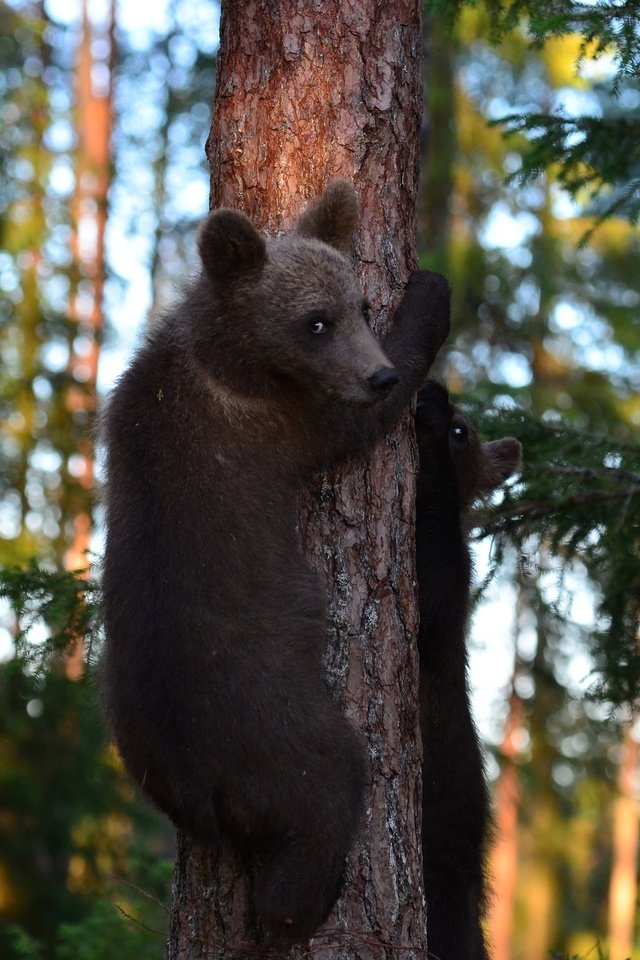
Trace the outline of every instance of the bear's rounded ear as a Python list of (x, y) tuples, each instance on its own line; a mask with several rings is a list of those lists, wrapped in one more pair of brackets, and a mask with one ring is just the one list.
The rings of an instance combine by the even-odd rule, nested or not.
[(519, 441), (511, 436), (500, 439), (482, 443), (483, 468), (481, 482), (481, 493), (487, 495), (497, 488), (513, 474), (520, 469), (522, 461), (522, 447)]
[(216, 284), (223, 284), (237, 279), (244, 274), (259, 272), (262, 268), (266, 259), (266, 245), (264, 239), (246, 215), (239, 211), (224, 208), (212, 212), (201, 226), (197, 240), (198, 249), (205, 270), (209, 278)]
[(353, 185), (349, 181), (339, 179), (330, 182), (321, 196), (304, 210), (295, 225), (295, 232), (303, 236), (317, 239), (333, 247), (343, 254), (348, 255), (352, 252), (352, 236), (360, 221), (360, 212), (358, 199)]

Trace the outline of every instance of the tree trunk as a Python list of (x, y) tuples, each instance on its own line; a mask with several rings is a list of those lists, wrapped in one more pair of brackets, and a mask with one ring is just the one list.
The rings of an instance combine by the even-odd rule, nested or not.
[(501, 760), (501, 770), (494, 789), (494, 801), (495, 841), (491, 852), (489, 873), (493, 892), (490, 902), (488, 921), (493, 960), (510, 960), (514, 949), (512, 944), (518, 874), (519, 844), (520, 773), (517, 765), (521, 749), (518, 743), (518, 733), (526, 722), (524, 704), (516, 690), (518, 676), (522, 665), (518, 652), (518, 638), (522, 611), (527, 608), (528, 597), (525, 586), (518, 574), (519, 587), (516, 611), (514, 646), (514, 660), (509, 699), (509, 708), (500, 748)]
[(494, 960), (509, 960), (512, 953), (512, 937), (518, 869), (518, 812), (520, 796), (519, 774), (515, 759), (519, 752), (514, 743), (514, 734), (521, 726), (523, 719), (522, 702), (516, 693), (512, 693), (507, 724), (501, 748), (503, 763), (494, 793), (495, 827), (496, 840), (492, 851), (490, 873), (493, 885), (493, 896), (490, 902), (489, 927)]
[[(211, 166), (211, 206), (241, 207), (260, 227), (275, 233), (290, 225), (307, 200), (319, 194), (330, 179), (339, 175), (354, 180), (362, 206), (362, 224), (356, 240), (357, 271), (373, 308), (375, 332), (384, 332), (410, 270), (416, 266), (415, 228), (422, 90), (420, 0), (394, 0), (385, 4), (364, 0), (281, 0), (276, 6), (251, 0), (222, 2), (221, 38), (213, 125), (206, 149)], [(326, 577), (328, 601), (328, 645), (325, 660), (327, 683), (346, 713), (368, 740), (372, 776), (359, 841), (348, 862), (346, 883), (336, 908), (309, 948), (296, 948), (293, 955), (332, 958), (426, 957), (425, 919), (420, 846), (420, 755), (417, 700), (417, 618), (414, 569), (414, 449), (408, 412), (402, 425), (376, 449), (368, 464), (323, 477), (301, 501), (301, 533), (310, 562)], [(231, 850), (223, 850), (215, 862), (183, 837), (179, 839), (168, 958), (235, 957), (265, 952), (255, 941), (245, 874)]]
[[(87, 423), (95, 413), (100, 337), (104, 325), (103, 308), (105, 273), (105, 252), (104, 245), (107, 215), (107, 199), (111, 178), (112, 82), (115, 54), (115, 4), (112, 0), (101, 31), (101, 39), (108, 42), (108, 81), (105, 90), (97, 90), (91, 74), (96, 65), (92, 51), (96, 30), (89, 17), (88, 0), (82, 0), (82, 25), (76, 70), (76, 131), (77, 137), (75, 187), (72, 203), (72, 248), (74, 271), (68, 316), (75, 326), (73, 344), (82, 343), (81, 353), (74, 345), (69, 363), (69, 372), (78, 385), (69, 387), (66, 400), (71, 415), (85, 426), (75, 455), (79, 466), (73, 477), (80, 489), (76, 497), (70, 546), (64, 557), (66, 569), (88, 576), (90, 564), (88, 553), (92, 525), (91, 506), (94, 490), (93, 440)], [(84, 640), (78, 636), (66, 659), (66, 673), (72, 679), (78, 679), (84, 673)], [(81, 242), (81, 229), (91, 227), (95, 240), (91, 243)], [(81, 282), (85, 289), (84, 303), (78, 292)]]
[(640, 746), (634, 736), (633, 728), (627, 726), (624, 730), (618, 780), (618, 795), (613, 806), (613, 859), (609, 890), (609, 955), (612, 960), (624, 960), (632, 955), (638, 891), (637, 887), (639, 826), (638, 815), (638, 790), (637, 783), (640, 753)]

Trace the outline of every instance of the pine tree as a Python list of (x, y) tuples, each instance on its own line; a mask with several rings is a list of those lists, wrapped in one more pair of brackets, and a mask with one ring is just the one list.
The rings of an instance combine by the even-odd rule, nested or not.
[[(292, 221), (306, 198), (317, 195), (329, 179), (339, 174), (354, 180), (362, 203), (362, 226), (356, 241), (359, 271), (379, 326), (384, 324), (416, 255), (413, 246), (421, 97), (419, 3), (400, 0), (374, 7), (362, 0), (307, 6), (302, 17), (297, 0), (281, 2), (277, 27), (269, 7), (236, 0), (223, 4), (214, 123), (207, 147), (212, 171), (212, 205), (241, 206), (260, 225), (276, 232)], [(400, 950), (408, 956), (426, 956), (424, 907), (417, 837), (418, 799), (416, 612), (411, 570), (413, 489), (408, 425), (406, 421), (389, 442), (380, 444), (366, 467), (358, 466), (322, 480), (304, 500), (300, 518), (307, 555), (328, 583), (329, 641), (325, 662), (327, 684), (368, 739), (372, 762), (372, 788), (359, 842), (350, 856), (342, 895), (326, 926), (319, 930), (312, 949), (300, 948), (298, 956), (357, 957), (374, 950)], [(228, 849), (216, 863), (182, 837), (179, 848), (174, 885), (173, 923), (168, 954), (170, 958), (200, 956), (203, 944), (217, 957), (249, 955), (256, 950), (245, 871)], [(245, 56), (245, 37), (250, 36), (259, 61)]]

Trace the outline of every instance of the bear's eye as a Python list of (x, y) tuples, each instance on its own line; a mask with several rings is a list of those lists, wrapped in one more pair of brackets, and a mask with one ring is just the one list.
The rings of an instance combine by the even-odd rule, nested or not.
[(371, 303), (368, 300), (364, 299), (362, 302), (361, 307), (363, 317), (368, 326), (370, 324)]
[(457, 424), (451, 428), (451, 432), (452, 438), (460, 442), (465, 441), (468, 437), (468, 429), (465, 425), (461, 424)]
[(327, 315), (321, 311), (317, 311), (308, 315), (305, 321), (308, 330), (315, 335), (323, 334), (328, 332), (330, 325)]

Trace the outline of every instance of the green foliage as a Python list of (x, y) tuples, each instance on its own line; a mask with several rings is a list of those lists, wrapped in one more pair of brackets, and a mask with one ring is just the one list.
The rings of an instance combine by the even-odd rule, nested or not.
[[(609, 953), (605, 950), (599, 941), (586, 956), (582, 957), (576, 954), (572, 955), (571, 957), (567, 954), (554, 951), (550, 951), (550, 957), (554, 960), (609, 960)], [(631, 960), (631, 958), (626, 958), (626, 960)]]
[[(611, 57), (613, 65), (609, 82), (609, 96), (601, 95), (599, 104), (591, 106), (588, 113), (571, 113), (559, 106), (542, 112), (531, 110), (512, 112), (492, 121), (503, 128), (508, 139), (520, 134), (528, 141), (530, 149), (522, 153), (522, 168), (512, 176), (523, 182), (533, 181), (553, 165), (558, 168), (558, 180), (572, 197), (584, 205), (591, 204), (596, 217), (594, 227), (583, 236), (583, 242), (590, 238), (596, 226), (614, 215), (626, 217), (633, 225), (640, 219), (640, 112), (637, 79), (640, 68), (640, 0), (629, 0), (623, 3), (580, 3), (570, 0), (484, 0), (489, 15), (493, 42), (497, 44), (524, 23), (533, 47), (542, 48), (549, 39), (578, 34), (580, 38), (576, 71), (587, 61)], [(426, 5), (450, 20), (465, 4), (464, 0), (451, 4), (431, 0)]]
[(600, 594), (600, 623), (592, 637), (592, 651), (598, 678), (595, 694), (614, 703), (635, 702), (640, 696), (640, 660), (637, 640), (640, 629), (640, 444), (615, 442), (610, 438), (576, 430), (558, 422), (540, 422), (516, 409), (476, 411), (473, 415), (486, 437), (516, 435), (524, 446), (524, 466), (520, 482), (508, 486), (500, 503), (478, 513), (477, 520), (482, 535), (495, 535), (498, 546), (496, 563), (509, 543), (521, 554), (542, 543), (566, 565), (577, 560), (582, 563)]
[(43, 950), (42, 946), (25, 932), (21, 927), (15, 926), (9, 926), (7, 929), (7, 938), (8, 946), (16, 960), (42, 960), (43, 956)]
[(132, 960), (157, 960), (162, 947), (164, 931), (151, 928), (145, 922), (129, 916), (116, 906), (105, 901), (96, 901), (87, 917), (81, 923), (62, 925), (59, 932), (59, 938), (54, 955), (56, 960), (102, 960), (106, 957), (128, 957)]
[[(32, 563), (28, 568), (0, 571), (0, 595), (9, 602), (18, 627), (15, 656), (0, 666), (0, 794), (4, 800), (0, 828), (0, 883), (6, 888), (3, 919), (13, 932), (0, 934), (0, 952), (3, 956), (63, 960), (68, 957), (150, 957), (158, 952), (157, 938), (144, 928), (159, 929), (166, 922), (157, 899), (166, 895), (168, 861), (150, 859), (165, 842), (168, 827), (141, 803), (123, 771), (100, 718), (98, 689), (92, 671), (78, 681), (66, 676), (64, 653), (83, 636), (89, 650), (96, 647), (100, 629), (100, 605), (97, 585), (71, 572), (42, 570)], [(135, 892), (138, 886), (155, 893), (148, 901)], [(112, 876), (126, 878), (115, 888)], [(128, 920), (116, 907), (140, 922)]]
[(640, 70), (640, 39), (638, 35), (638, 20), (640, 13), (640, 2), (633, 0), (617, 3), (602, 2), (582, 3), (571, 0), (483, 0), (482, 5), (475, 0), (427, 0), (425, 7), (453, 20), (465, 5), (484, 6), (489, 14), (492, 40), (497, 43), (525, 21), (534, 45), (540, 49), (550, 37), (559, 37), (576, 33), (582, 35), (580, 55), (597, 59), (607, 53), (613, 54), (617, 68), (615, 78), (617, 84), (623, 77), (633, 77)]
[[(94, 898), (112, 889), (112, 875), (128, 877), (146, 888), (144, 861), (165, 834), (164, 824), (140, 803), (120, 765), (101, 723), (96, 686), (91, 677), (76, 682), (67, 678), (55, 654), (47, 670), (34, 674), (23, 659), (16, 656), (0, 667), (0, 793), (3, 799), (3, 814), (0, 823), (0, 881), (5, 889), (4, 922), (18, 926), (45, 949), (47, 958), (58, 938), (63, 942), (82, 927), (94, 911)], [(135, 847), (146, 852), (139, 867), (130, 857)], [(129, 897), (129, 888), (124, 888), (115, 900)], [(0, 952), (3, 956), (3, 938), (0, 934)], [(65, 932), (60, 925), (71, 925)]]
[(628, 0), (622, 3), (599, 2), (593, 3), (581, 3), (574, 0), (512, 0), (506, 3), (502, 0), (487, 0), (494, 40), (498, 41), (525, 19), (534, 44), (540, 49), (550, 37), (559, 37), (571, 34), (581, 34), (580, 58), (589, 57), (597, 59), (608, 53), (613, 55), (617, 70), (614, 77), (614, 91), (622, 79), (635, 76), (640, 68), (640, 39), (638, 35), (638, 19), (640, 12), (639, 0)]
[(42, 943), (30, 936), (20, 927), (12, 926), (9, 930), (9, 947), (15, 960), (103, 960), (114, 956), (121, 960), (157, 960), (165, 934), (167, 908), (153, 896), (145, 897), (138, 896), (133, 906), (128, 904), (126, 908), (105, 899), (96, 899), (85, 917), (74, 923), (61, 923), (51, 952), (46, 953)]
[[(100, 633), (100, 611), (99, 588), (96, 582), (70, 571), (43, 569), (32, 560), (26, 568), (12, 567), (0, 571), (0, 596), (9, 602), (16, 621), (15, 643), (18, 656), (32, 671), (40, 672), (47, 667), (52, 653), (62, 654), (71, 650), (78, 639), (82, 637), (88, 661), (92, 661)], [(46, 644), (32, 644), (30, 635), (34, 626), (46, 624), (48, 635)]]
[(553, 115), (534, 113), (507, 115), (492, 123), (506, 126), (505, 135), (523, 134), (528, 137), (530, 149), (525, 156), (522, 169), (510, 177), (525, 184), (544, 173), (553, 164), (557, 164), (559, 181), (573, 199), (578, 199), (586, 193), (594, 199), (607, 190), (616, 189), (611, 200), (603, 203), (595, 224), (601, 223), (616, 213), (622, 214), (634, 225), (640, 216), (640, 119), (634, 121), (627, 115), (598, 117), (588, 116), (570, 117), (559, 112)]

